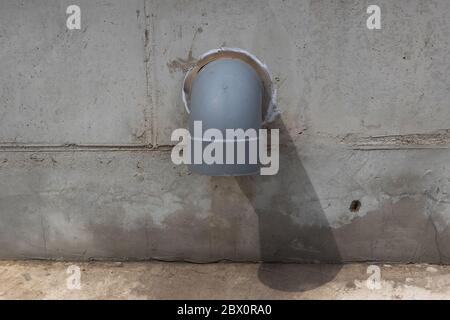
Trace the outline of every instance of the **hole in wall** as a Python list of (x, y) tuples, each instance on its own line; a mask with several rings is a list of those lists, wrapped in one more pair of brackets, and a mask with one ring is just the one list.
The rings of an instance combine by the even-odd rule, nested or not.
[(353, 200), (350, 205), (349, 209), (351, 212), (355, 212), (355, 213), (359, 211), (361, 207), (361, 202), (358, 200)]

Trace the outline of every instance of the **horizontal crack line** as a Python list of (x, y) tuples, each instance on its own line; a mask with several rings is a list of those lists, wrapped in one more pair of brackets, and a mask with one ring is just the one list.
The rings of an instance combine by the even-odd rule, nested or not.
[(126, 152), (134, 151), (141, 152), (150, 152), (155, 151), (164, 152), (171, 151), (173, 147), (172, 145), (160, 145), (154, 146), (150, 144), (0, 144), (0, 152), (121, 152), (119, 151)]
[(347, 134), (340, 142), (349, 145), (355, 150), (392, 150), (415, 149), (448, 149), (450, 145), (450, 129), (442, 129), (444, 130), (439, 130), (429, 133), (417, 133), (397, 135), (388, 135), (364, 137), (357, 134)]
[(400, 146), (402, 145), (383, 146), (377, 145), (379, 146), (352, 146), (351, 148), (352, 150), (361, 151), (371, 151), (400, 150), (421, 150), (440, 149), (449, 149), (449, 146), (429, 145), (431, 146), (421, 145), (406, 145)]

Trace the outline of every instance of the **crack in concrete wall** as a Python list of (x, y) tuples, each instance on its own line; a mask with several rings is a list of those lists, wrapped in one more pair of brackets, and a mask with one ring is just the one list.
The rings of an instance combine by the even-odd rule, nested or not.
[(370, 136), (369, 137), (358, 134), (349, 134), (343, 137), (341, 141), (342, 143), (350, 145), (354, 150), (368, 150), (395, 149), (399, 150), (406, 149), (435, 148), (439, 149), (442, 148), (448, 148), (450, 143), (450, 129), (445, 129), (443, 130), (439, 130), (429, 133), (422, 133), (400, 134), (392, 135)]

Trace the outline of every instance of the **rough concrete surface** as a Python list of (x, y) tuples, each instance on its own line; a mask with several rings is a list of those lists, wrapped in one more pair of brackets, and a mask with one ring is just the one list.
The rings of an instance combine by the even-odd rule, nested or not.
[[(82, 11), (82, 30), (65, 30), (66, 0), (0, 1), (0, 258), (7, 259), (155, 259), (208, 262), (215, 261), (358, 262), (364, 261), (450, 263), (450, 155), (448, 133), (450, 126), (450, 2), (446, 0), (377, 0), (382, 12), (382, 30), (368, 30), (365, 25), (369, 2), (356, 0), (277, 1), (273, 0), (193, 0), (78, 1)], [(208, 177), (190, 174), (184, 166), (174, 166), (170, 159), (171, 131), (188, 124), (180, 96), (184, 73), (201, 53), (221, 46), (240, 47), (256, 55), (269, 66), (277, 87), (282, 118), (271, 126), (281, 129), (280, 170), (277, 176), (231, 178)]]
[(7, 0), (0, 3), (0, 65), (1, 72), (0, 85), (0, 137), (2, 143), (42, 144), (51, 143), (55, 144), (72, 143), (106, 144), (138, 143), (145, 133), (145, 108), (147, 104), (144, 35), (143, 17), (138, 17), (136, 12), (143, 9), (142, 1), (119, 1), (109, 2), (84, 0), (76, 2), (82, 9), (82, 29), (75, 32), (66, 28), (66, 8), (74, 1), (45, 0), (23, 1)]
[(63, 262), (0, 262), (0, 299), (448, 299), (450, 292), (450, 267), (431, 265), (379, 265), (380, 277), (379, 286), (367, 284), (367, 280), (372, 274), (367, 272), (369, 264), (352, 264), (344, 266), (339, 273), (335, 273), (336, 265), (319, 265), (281, 264), (266, 265), (269, 269), (266, 281), (260, 281), (258, 270), (262, 270), (258, 264), (230, 263), (202, 264), (149, 262), (145, 263), (108, 263), (96, 262), (75, 264), (81, 269), (80, 289), (72, 289), (68, 267), (74, 264)]

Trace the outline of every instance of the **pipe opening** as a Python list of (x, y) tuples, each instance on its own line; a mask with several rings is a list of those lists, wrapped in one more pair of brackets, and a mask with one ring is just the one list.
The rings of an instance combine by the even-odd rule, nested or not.
[(276, 93), (269, 73), (266, 66), (255, 57), (241, 49), (217, 49), (209, 52), (202, 56), (188, 72), (183, 85), (183, 100), (189, 116), (189, 132), (190, 138), (189, 167), (191, 171), (210, 176), (233, 176), (259, 174), (261, 167), (261, 159), (267, 159), (261, 153), (266, 147), (260, 140), (261, 128), (266, 124), (274, 120), (278, 114), (275, 104)]
[(280, 114), (276, 105), (276, 90), (270, 74), (266, 65), (253, 55), (244, 50), (235, 48), (218, 48), (210, 51), (202, 55), (191, 69), (187, 73), (184, 80), (182, 95), (185, 108), (188, 113), (190, 113), (191, 96), (193, 83), (199, 73), (203, 70), (205, 66), (214, 61), (222, 59), (238, 59), (250, 65), (256, 72), (259, 76), (263, 84), (263, 91), (262, 104), (261, 108), (263, 125), (273, 122)]

